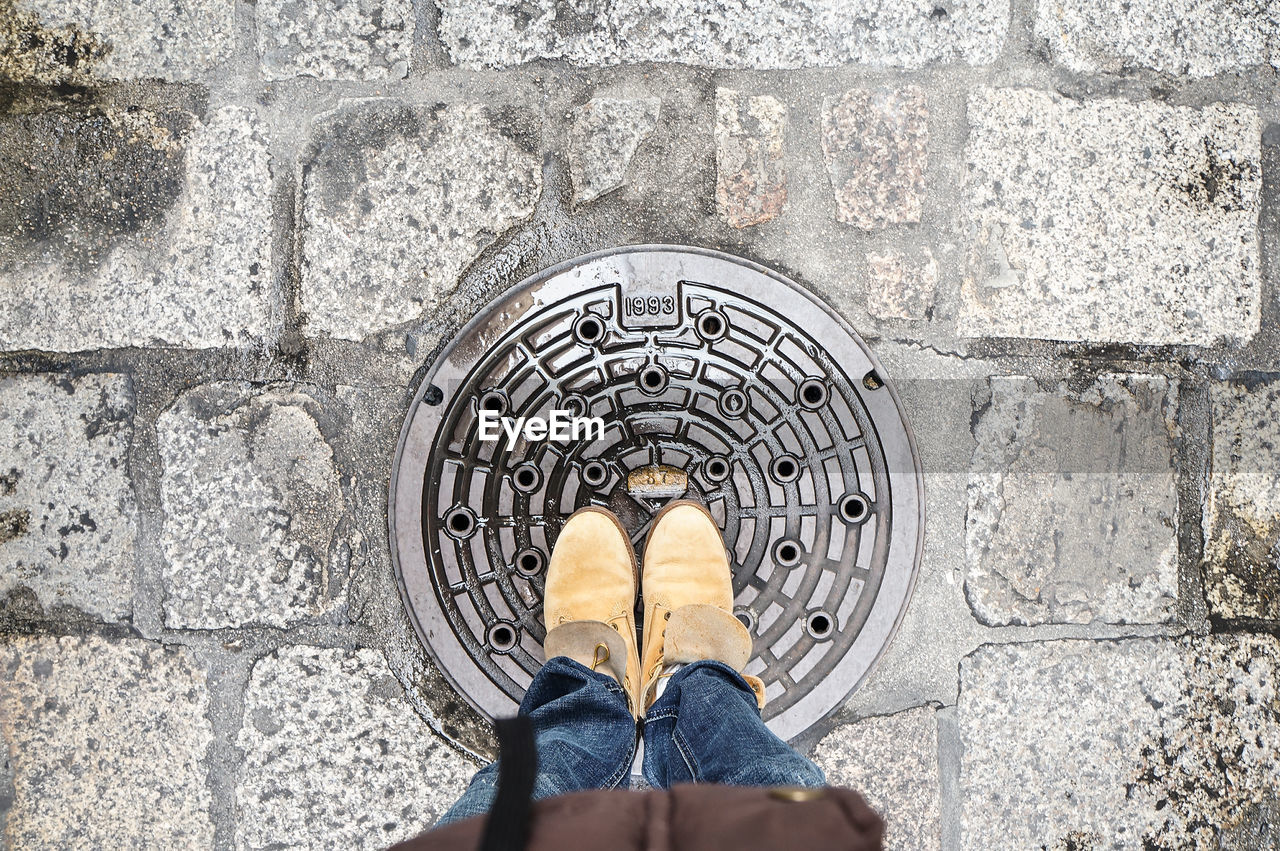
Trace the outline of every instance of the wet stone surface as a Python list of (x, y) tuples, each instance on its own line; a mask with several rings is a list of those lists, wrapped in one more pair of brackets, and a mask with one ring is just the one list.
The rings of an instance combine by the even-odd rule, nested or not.
[(1008, 4), (981, 0), (943, 7), (918, 0), (896, 3), (879, 0), (815, 0), (801, 5), (778, 0), (713, 7), (689, 0), (617, 0), (590, 6), (575, 6), (542, 0), (529, 3), (476, 0), (441, 0), (440, 36), (451, 59), (466, 66), (504, 67), (540, 59), (557, 59), (581, 66), (613, 65), (625, 62), (675, 62), (715, 68), (777, 69), (858, 64), (887, 67), (915, 68), (934, 63), (954, 61), (982, 64), (996, 59), (1010, 25)]
[(1209, 502), (1205, 517), (1207, 598), (1213, 613), (1230, 618), (1250, 617), (1280, 620), (1280, 375), (1267, 375), (1245, 381), (1217, 384), (1212, 387), (1213, 431)]
[(786, 106), (776, 98), (766, 95), (753, 96), (719, 87), (716, 92), (716, 163), (717, 169), (716, 202), (719, 215), (734, 228), (741, 228), (762, 223), (780, 216), (787, 199), (786, 173), (783, 161), (783, 141), (786, 119)]
[(1021, 89), (982, 89), (970, 96), (966, 214), (976, 236), (970, 245), (958, 324), (961, 335), (1206, 346), (1221, 338), (1246, 341), (1258, 331), (1260, 295), (1257, 232), (1260, 181), (1258, 116), (1252, 108), (1237, 104), (1214, 104), (1201, 108), (1116, 100), (1073, 101), (1055, 94)]
[(1228, 2), (1209, 5), (1191, 0), (1141, 0), (1120, 5), (1106, 0), (1039, 0), (1036, 12), (1035, 33), (1046, 45), (1057, 62), (1074, 71), (1115, 73), (1135, 68), (1150, 68), (1170, 74), (1206, 77), (1221, 73), (1242, 72), (1254, 66), (1280, 66), (1280, 18), (1266, 2)]
[(1165, 378), (1136, 375), (1106, 375), (1077, 391), (1061, 386), (1042, 389), (1032, 378), (992, 377), (989, 400), (974, 414), (975, 447), (969, 468), (965, 595), (979, 620), (990, 625), (1054, 623), (1157, 623), (1172, 620), (1177, 591), (1176, 489), (1171, 465), (1176, 391)]
[(570, 151), (569, 165), (576, 203), (586, 203), (623, 186), (627, 181), (628, 169), (639, 146), (655, 129), (662, 103), (659, 98), (625, 99), (598, 97), (573, 110), (569, 139)]
[(938, 732), (934, 709), (922, 707), (886, 716), (871, 717), (838, 727), (821, 741), (814, 751), (813, 758), (826, 774), (828, 784), (856, 789), (886, 821), (886, 849), (936, 849), (941, 841), (941, 826), (938, 763)]
[(415, 16), (411, 0), (349, 0), (345, 2), (321, 4), (299, 0), (260, 0), (256, 5), (257, 44), (263, 75), (267, 79), (286, 79), (296, 76), (307, 76), (333, 80), (374, 80), (403, 78), (407, 75), (413, 40)]
[(924, 320), (931, 317), (938, 280), (938, 265), (931, 252), (926, 249), (922, 257), (912, 257), (901, 251), (894, 250), (866, 254), (868, 268), (867, 305), (868, 312), (880, 319)]
[(881, 89), (873, 90), (851, 89), (840, 96), (825, 99), (822, 113), (822, 147), (832, 188), (835, 195), (837, 220), (867, 230), (874, 230), (892, 224), (920, 222), (928, 155), (927, 108), (924, 92), (914, 85), (895, 90)]
[[(14, 615), (52, 615), (56, 609), (69, 607), (106, 621), (126, 620), (132, 613), (132, 592), (138, 519), (127, 456), (133, 432), (134, 400), (131, 384), (126, 376), (106, 374), (74, 378), (57, 375), (0, 378), (0, 602), (0, 609), (12, 607)], [(34, 607), (20, 601), (34, 597)]]
[(979, 648), (962, 662), (958, 718), (963, 744), (961, 780), (962, 848), (1203, 848), (1259, 846), (1218, 844), (1218, 837), (1248, 836), (1260, 808), (1279, 793), (1274, 767), (1280, 756), (1280, 696), (1277, 692), (1277, 640), (1269, 636), (1238, 635), (1172, 642), (1155, 639), (1097, 642), (1070, 640)]
[(198, 348), (246, 344), (267, 334), (272, 312), (265, 288), (270, 269), (270, 171), (266, 142), (253, 111), (235, 106), (211, 111), (203, 122), (189, 113), (143, 109), (80, 109), (0, 117), (0, 284), (0, 348), (69, 351), (128, 346), (165, 345)]
[(380, 849), (428, 829), (463, 791), (476, 767), (443, 744), (414, 712), (379, 651), (368, 649), (346, 650), (299, 646), (286, 648), (255, 662), (245, 698), (244, 722), (236, 745), (246, 753), (236, 792), (243, 815), (235, 837), (238, 850), (301, 847), (320, 849)]
[(136, 0), (126, 3), (103, 3), (92, 0), (5, 0), (0, 3), (0, 31), (17, 50), (0, 50), (0, 76), (23, 82), (60, 83), (84, 83), (93, 78), (111, 80), (146, 78), (180, 81), (198, 79), (215, 71), (233, 51), (235, 4), (214, 0)]
[(303, 391), (288, 385), (255, 386), (241, 383), (215, 383), (190, 390), (160, 416), (157, 427), (163, 472), (161, 494), (165, 518), (161, 539), (164, 560), (165, 622), (172, 627), (205, 629), (257, 624), (281, 627), (338, 610), (344, 601), (351, 558), (348, 522), (332, 452), (316, 420), (321, 417), (318, 403)]
[(205, 675), (185, 650), (137, 640), (110, 640), (94, 637), (2, 636), (0, 640), (0, 723), (12, 785), (3, 815), (5, 847), (28, 849), (98, 848), (211, 848), (213, 835), (205, 761), (212, 738)]
[(498, 234), (528, 216), (541, 192), (541, 157), (536, 150), (537, 119), (522, 113), (502, 124), (481, 104), (458, 104), (423, 110), (392, 100), (356, 101), (318, 118), (312, 146), (305, 157), (302, 174), (303, 208), (302, 302), (310, 334), (357, 340), (413, 319), (438, 306), (451, 291), (465, 265)]

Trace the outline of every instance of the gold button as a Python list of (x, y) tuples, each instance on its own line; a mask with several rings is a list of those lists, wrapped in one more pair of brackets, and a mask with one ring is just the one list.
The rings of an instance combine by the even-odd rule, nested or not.
[(616, 622), (615, 623), (611, 623), (611, 625), (615, 630), (616, 631), (620, 631), (620, 630)]
[(779, 800), (793, 802), (802, 802), (816, 800), (825, 796), (825, 788), (793, 787), (775, 787), (768, 790), (768, 795), (772, 798)]

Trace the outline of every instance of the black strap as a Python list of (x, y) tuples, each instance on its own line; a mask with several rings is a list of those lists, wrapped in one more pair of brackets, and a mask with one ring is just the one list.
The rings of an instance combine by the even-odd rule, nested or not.
[(537, 770), (537, 757), (531, 721), (526, 715), (494, 720), (500, 755), (497, 792), (485, 825), (479, 851), (523, 851), (527, 840), (534, 782)]

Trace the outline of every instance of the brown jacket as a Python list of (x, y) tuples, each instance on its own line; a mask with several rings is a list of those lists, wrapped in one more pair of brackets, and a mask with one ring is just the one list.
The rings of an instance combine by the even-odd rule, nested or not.
[[(612, 851), (683, 851), (781, 849), (788, 851), (871, 851), (882, 848), (883, 822), (855, 791), (838, 788), (794, 790), (706, 785), (682, 785), (669, 790), (581, 792), (536, 802), (532, 807), (527, 851), (576, 851), (580, 849), (608, 849)], [(486, 818), (478, 817), (439, 828), (396, 846), (394, 851), (438, 851), (479, 848)]]

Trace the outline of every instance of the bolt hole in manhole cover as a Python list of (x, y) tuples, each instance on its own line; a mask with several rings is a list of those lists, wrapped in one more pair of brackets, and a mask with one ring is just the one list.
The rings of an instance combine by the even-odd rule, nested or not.
[[(734, 573), (735, 613), (754, 636), (754, 653), (746, 672), (763, 678), (769, 700), (763, 713), (773, 731), (791, 740), (831, 713), (859, 686), (890, 640), (911, 595), (923, 537), (922, 475), (908, 423), (888, 378), (862, 341), (836, 314), (795, 283), (752, 263), (711, 251), (662, 246), (626, 248), (583, 257), (539, 273), (505, 294), (461, 330), (436, 359), (418, 392), (402, 433), (391, 489), (391, 531), (399, 582), (418, 635), (450, 684), (487, 718), (511, 714), (544, 660), (541, 600), (549, 555), (566, 517), (585, 505), (605, 506), (618, 514), (639, 552), (654, 515), (672, 498), (700, 499), (721, 524)], [(569, 434), (579, 421), (578, 439), (561, 440), (527, 424), (540, 419)], [(513, 441), (507, 433), (521, 418), (527, 425)]]

